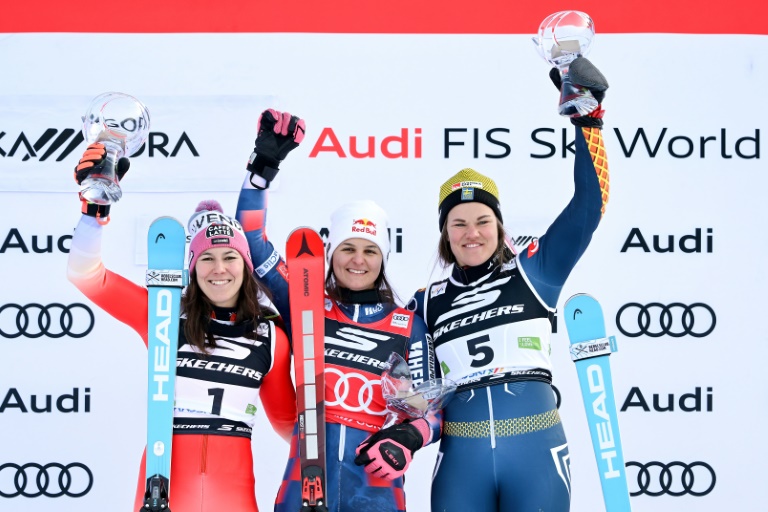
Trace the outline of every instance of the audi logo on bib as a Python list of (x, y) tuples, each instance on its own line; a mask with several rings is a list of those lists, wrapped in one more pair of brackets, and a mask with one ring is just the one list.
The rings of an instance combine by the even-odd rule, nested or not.
[(657, 302), (653, 302), (645, 305), (633, 302), (626, 304), (619, 309), (616, 315), (616, 323), (620, 332), (628, 337), (638, 337), (644, 335), (655, 338), (665, 335), (677, 338), (687, 335), (698, 338), (704, 337), (712, 333), (716, 325), (716, 315), (714, 311), (709, 305), (700, 302), (689, 305), (677, 302), (666, 305)]
[(6, 304), (0, 307), (0, 336), (7, 338), (16, 338), (22, 336), (30, 338), (38, 338), (44, 336), (52, 338), (60, 338), (66, 336), (77, 338), (85, 337), (93, 329), (95, 318), (93, 312), (86, 304), (76, 303), (68, 305), (57, 303), (47, 305), (32, 303), (27, 305), (11, 304)]
[(376, 397), (381, 395), (381, 381), (370, 379), (361, 373), (349, 371), (343, 372), (329, 365), (325, 370), (328, 391), (332, 388), (334, 395), (334, 400), (326, 400), (326, 406), (339, 406), (348, 412), (363, 412), (368, 414), (380, 416), (386, 414), (386, 408), (377, 403)]
[[(692, 496), (700, 497), (708, 494), (715, 488), (716, 476), (714, 469), (706, 462), (698, 461), (687, 463), (676, 461), (665, 463), (654, 461), (644, 463), (630, 461), (625, 464), (627, 468), (638, 468), (636, 479), (632, 478), (631, 471), (628, 471), (627, 477), (630, 487), (630, 496), (637, 496), (643, 494), (654, 497), (665, 495), (679, 497), (687, 494)], [(631, 489), (634, 481), (637, 485), (637, 490)]]
[(93, 485), (93, 474), (87, 466), (78, 462), (66, 464), (56, 463), (39, 464), (35, 463), (27, 463), (22, 465), (7, 463), (0, 465), (0, 495), (4, 498), (12, 498), (20, 496), (30, 498), (42, 496), (53, 498), (65, 496), (74, 498), (86, 495), (91, 489)]

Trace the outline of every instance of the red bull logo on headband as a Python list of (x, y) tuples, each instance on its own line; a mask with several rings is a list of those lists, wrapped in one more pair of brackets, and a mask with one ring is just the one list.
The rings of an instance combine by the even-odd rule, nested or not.
[(370, 220), (365, 218), (359, 219), (353, 219), (352, 224), (352, 233), (366, 233), (376, 237), (377, 228), (376, 223)]

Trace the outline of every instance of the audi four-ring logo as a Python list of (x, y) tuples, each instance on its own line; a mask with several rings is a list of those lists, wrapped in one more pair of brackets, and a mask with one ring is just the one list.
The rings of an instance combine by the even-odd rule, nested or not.
[(636, 482), (639, 490), (631, 490), (633, 482), (628, 470), (628, 482), (630, 486), (630, 496), (637, 496), (643, 494), (655, 497), (665, 494), (677, 497), (687, 494), (697, 497), (707, 495), (714, 489), (716, 482), (716, 475), (714, 470), (709, 464), (699, 461), (688, 463), (677, 461), (666, 463), (655, 461), (644, 463), (630, 461), (625, 463), (627, 468), (638, 467)]
[[(714, 330), (716, 323), (716, 316), (714, 311), (709, 305), (699, 302), (688, 305), (677, 302), (666, 305), (655, 302), (644, 305), (635, 302), (626, 304), (619, 309), (616, 316), (617, 326), (621, 333), (629, 337), (637, 337), (644, 335), (651, 337), (660, 337), (665, 334), (674, 337), (681, 337), (688, 335), (699, 338), (707, 336)], [(630, 313), (637, 309), (636, 317)]]
[(32, 303), (27, 305), (11, 304), (0, 305), (0, 336), (7, 338), (16, 338), (20, 336), (35, 338), (45, 336), (53, 338), (60, 338), (64, 336), (79, 338), (86, 336), (93, 329), (95, 317), (92, 311), (87, 305), (80, 303), (68, 304), (53, 303), (47, 305)]
[[(331, 406), (339, 405), (344, 409), (353, 412), (364, 412), (374, 415), (384, 415), (386, 412), (386, 407), (379, 410), (373, 410), (369, 407), (372, 405), (377, 394), (374, 390), (374, 386), (379, 386), (378, 395), (381, 395), (381, 384), (380, 380), (369, 380), (362, 374), (353, 372), (349, 373), (344, 373), (336, 368), (326, 367), (325, 374), (333, 374), (339, 377), (333, 388), (334, 390), (335, 400), (331, 401), (326, 401), (326, 405)], [(348, 400), (351, 390), (357, 390), (357, 399), (355, 405), (354, 392), (352, 399)], [(359, 385), (355, 384), (359, 381)]]
[(50, 463), (43, 465), (35, 463), (27, 463), (22, 465), (7, 463), (0, 465), (0, 496), (7, 498), (12, 498), (20, 496), (31, 498), (42, 496), (53, 498), (64, 496), (73, 497), (82, 497), (90, 491), (93, 485), (93, 474), (87, 466), (78, 462), (68, 464)]

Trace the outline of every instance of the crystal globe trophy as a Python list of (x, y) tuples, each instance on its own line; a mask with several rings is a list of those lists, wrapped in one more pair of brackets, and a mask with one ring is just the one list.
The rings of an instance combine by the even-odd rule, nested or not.
[(87, 144), (98, 142), (104, 144), (106, 151), (105, 163), (97, 169), (92, 167), (93, 172), (81, 182), (80, 197), (89, 202), (101, 205), (116, 203), (121, 198), (122, 193), (116, 173), (116, 166), (119, 159), (134, 154), (148, 138), (150, 123), (149, 111), (140, 101), (129, 95), (117, 92), (106, 92), (93, 99), (83, 120), (83, 134)]
[(574, 117), (586, 115), (593, 111), (598, 105), (597, 101), (588, 89), (574, 85), (568, 74), (568, 69), (570, 65), (577, 57), (586, 56), (590, 49), (595, 33), (593, 20), (585, 13), (578, 11), (560, 11), (546, 17), (540, 24), (537, 36), (532, 38), (541, 56), (548, 62), (559, 70), (561, 77), (561, 95), (559, 109), (560, 115)]
[(408, 363), (399, 355), (393, 352), (387, 360), (385, 369), (381, 377), (381, 383), (382, 393), (386, 401), (388, 413), (382, 429), (409, 419), (423, 418), (431, 411), (442, 409), (453, 396), (457, 387), (455, 383), (448, 379), (431, 379), (414, 386)]

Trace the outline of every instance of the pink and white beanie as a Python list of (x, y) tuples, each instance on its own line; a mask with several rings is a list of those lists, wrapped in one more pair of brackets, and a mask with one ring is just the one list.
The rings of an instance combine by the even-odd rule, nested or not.
[(237, 220), (224, 214), (221, 206), (216, 200), (206, 200), (200, 202), (188, 223), (188, 231), (191, 236), (189, 259), (189, 272), (192, 273), (198, 258), (203, 252), (211, 248), (227, 247), (237, 250), (243, 258), (247, 268), (253, 273), (254, 268), (250, 253), (249, 246), (243, 228)]

